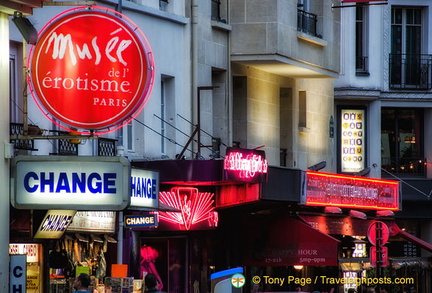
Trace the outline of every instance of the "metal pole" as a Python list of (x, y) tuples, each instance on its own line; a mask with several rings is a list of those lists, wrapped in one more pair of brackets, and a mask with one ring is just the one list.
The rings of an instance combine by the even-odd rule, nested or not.
[(376, 277), (379, 278), (381, 277), (382, 257), (383, 251), (382, 246), (383, 248), (382, 239), (382, 224), (379, 222), (377, 222), (376, 229)]
[(201, 155), (201, 150), (200, 152), (201, 146), (201, 130), (200, 132), (201, 126), (201, 114), (200, 116), (201, 111), (200, 100), (201, 100), (200, 95), (201, 89), (199, 86), (197, 89), (197, 130), (198, 128), (197, 137), (197, 152), (196, 157), (198, 160)]
[(123, 264), (123, 240), (124, 242), (123, 235), (123, 211), (119, 211), (118, 216), (119, 217), (118, 222), (118, 232), (117, 255), (117, 264)]

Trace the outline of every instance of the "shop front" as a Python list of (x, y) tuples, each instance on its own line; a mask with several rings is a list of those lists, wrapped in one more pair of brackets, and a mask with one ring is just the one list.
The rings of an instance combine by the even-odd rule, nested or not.
[[(364, 293), (369, 285), (375, 286), (384, 284), (369, 284), (357, 280), (373, 280), (377, 277), (394, 279), (408, 277), (402, 270), (408, 267), (425, 268), (425, 260), (418, 258), (407, 260), (408, 246), (430, 249), (430, 245), (407, 231), (403, 222), (395, 220), (394, 213), (401, 209), (399, 182), (354, 176), (332, 174), (265, 165), (263, 156), (252, 159), (256, 164), (253, 171), (245, 170), (243, 158), (253, 158), (247, 154), (252, 150), (242, 150), (230, 149), (237, 155), (227, 155), (225, 160), (175, 160), (132, 162), (135, 167), (159, 171), (160, 177), (159, 206), (166, 210), (157, 212), (157, 224), (151, 227), (134, 227), (126, 230), (125, 242), (129, 243), (129, 262), (135, 278), (141, 278), (145, 272), (157, 272), (166, 292), (192, 292), (195, 288), (205, 292), (211, 290), (210, 275), (233, 268), (242, 268), (246, 282), (243, 288), (246, 292), (296, 291), (347, 292), (351, 288)], [(388, 240), (377, 244), (369, 239), (370, 228), (382, 222), (388, 229)], [(424, 288), (419, 278), (408, 284), (385, 284), (389, 290), (397, 290), (412, 286), (418, 289)], [(153, 213), (150, 211), (129, 211), (130, 214)], [(351, 280), (344, 283), (335, 280)], [(384, 251), (385, 255), (377, 254)]]
[(11, 233), (9, 249), (10, 255), (26, 255), (27, 261), (25, 273), (27, 292), (72, 292), (71, 282), (77, 274), (84, 272), (92, 276), (92, 288), (105, 287), (105, 278), (113, 273), (111, 267), (117, 263), (116, 255), (117, 229), (117, 214), (128, 206), (130, 201), (130, 163), (121, 157), (72, 157), (50, 156), (16, 156), (13, 161), (11, 175), (13, 183), (11, 187)]
[[(399, 182), (393, 181), (307, 171), (277, 167), (269, 167), (268, 180), (260, 185), (253, 200), (250, 191), (248, 196), (250, 200), (248, 204), (236, 202), (235, 198), (221, 192), (218, 203), (224, 208), (220, 211), (220, 229), (225, 230), (218, 235), (237, 235), (234, 244), (222, 246), (229, 251), (230, 259), (221, 265), (228, 267), (244, 267), (247, 282), (245, 286), (247, 292), (297, 291), (312, 292), (346, 292), (351, 288), (364, 293), (368, 286), (357, 281), (369, 277), (376, 277), (377, 266), (384, 277), (390, 267), (383, 258), (372, 260), (377, 254), (370, 251), (374, 245), (368, 240), (369, 227), (376, 222), (382, 222), (389, 227), (391, 234), (390, 243), (380, 243), (388, 248), (387, 259), (392, 260), (394, 236), (398, 234), (394, 225), (395, 219), (391, 215), (400, 208)], [(348, 280), (344, 284), (340, 280)], [(220, 244), (224, 241), (218, 238)]]
[[(211, 288), (210, 275), (217, 271), (219, 252), (225, 253), (221, 240), (224, 244), (231, 243), (238, 238), (234, 235), (219, 236), (225, 231), (219, 229), (221, 219), (220, 210), (223, 206), (229, 207), (234, 200), (238, 204), (247, 204), (258, 200), (259, 182), (266, 180), (268, 167), (264, 152), (260, 151), (229, 148), (225, 160), (174, 160), (152, 161), (135, 161), (131, 163), (134, 168), (156, 170), (160, 176), (159, 206), (160, 210), (157, 214), (158, 224), (151, 227), (134, 227), (127, 229), (125, 241), (130, 244), (130, 266), (135, 271), (131, 274), (137, 278), (142, 278), (145, 273), (152, 272), (158, 275), (164, 291), (169, 292), (209, 292)], [(153, 213), (133, 210), (129, 210), (129, 214)], [(228, 250), (222, 259), (231, 258)]]
[[(216, 196), (222, 181), (222, 171), (223, 161), (165, 161), (132, 162), (133, 169), (138, 169), (158, 172), (160, 182), (158, 194), (158, 212), (145, 208), (129, 208), (125, 213), (125, 219), (135, 219), (125, 228), (124, 249), (124, 257), (129, 265), (131, 276), (137, 279), (143, 279), (148, 272), (156, 275), (160, 283), (159, 288), (167, 292), (192, 292), (196, 290), (207, 291), (207, 278), (213, 257), (215, 231), (218, 226), (219, 217), (215, 207)], [(134, 220), (143, 217), (152, 220)]]
[[(359, 280), (359, 282), (352, 282), (338, 287), (345, 292), (352, 287), (358, 292), (366, 292), (368, 287), (385, 289), (389, 292), (407, 292), (414, 290), (427, 292), (429, 285), (425, 276), (430, 275), (428, 260), (421, 257), (420, 248), (431, 251), (432, 246), (418, 237), (415, 222), (398, 219), (397, 214), (402, 209), (400, 184), (396, 181), (342, 175), (311, 172), (307, 172), (306, 191), (304, 202), (305, 206), (321, 207), (321, 213), (300, 213), (300, 217), (303, 221), (319, 231), (331, 235), (341, 241), (339, 261), (341, 276), (350, 280)], [(378, 238), (382, 243), (376, 243)]]

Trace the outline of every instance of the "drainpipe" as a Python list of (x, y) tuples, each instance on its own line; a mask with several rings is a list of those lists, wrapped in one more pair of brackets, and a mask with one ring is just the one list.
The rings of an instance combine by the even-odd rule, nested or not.
[[(227, 43), (228, 73), (226, 79), (227, 86), (226, 87), (226, 114), (228, 115), (227, 120), (228, 127), (227, 132), (227, 137), (226, 141), (228, 146), (232, 146), (233, 136), (233, 110), (232, 103), (233, 105), (232, 84), (231, 82), (232, 78), (231, 55), (231, 33), (229, 32), (227, 36)], [(227, 18), (227, 23), (230, 24), (230, 1), (228, 0), (226, 4)]]
[[(197, 39), (198, 33), (198, 0), (192, 0), (191, 7), (191, 34), (192, 58), (191, 75), (192, 80), (191, 85), (191, 111), (193, 124), (197, 124), (198, 115), (197, 111), (199, 111), (197, 103), (198, 97), (197, 98), (198, 75), (198, 37)], [(191, 132), (192, 134), (194, 126), (192, 124)], [(198, 147), (192, 147), (193, 152)]]
[[(124, 238), (123, 228), (124, 230), (123, 223), (123, 218), (124, 216), (123, 211), (119, 211), (118, 214), (119, 219), (118, 221), (118, 225), (117, 256), (117, 263), (119, 264), (123, 264), (123, 245), (124, 241), (123, 236)], [(121, 128), (117, 130), (117, 138), (118, 142), (117, 149), (117, 156), (124, 156), (123, 135), (123, 128)]]
[[(118, 214), (119, 219), (118, 221), (118, 225), (117, 256), (117, 264), (123, 264), (123, 236), (124, 238), (123, 229), (123, 211), (119, 211)], [(119, 156), (123, 156), (124, 154), (123, 137), (123, 128), (118, 129), (118, 138), (117, 155)], [(118, 0), (117, 12), (121, 14), (122, 12), (123, 5), (122, 0)]]

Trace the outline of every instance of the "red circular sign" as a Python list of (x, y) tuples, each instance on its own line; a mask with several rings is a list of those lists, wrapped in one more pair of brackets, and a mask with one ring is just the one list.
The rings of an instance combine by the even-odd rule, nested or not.
[(367, 236), (369, 241), (372, 245), (376, 245), (377, 241), (377, 238), (380, 232), (381, 235), (381, 245), (384, 245), (388, 241), (390, 234), (388, 226), (383, 222), (379, 221), (378, 221), (371, 223), (368, 228), (368, 232)]
[(76, 8), (59, 15), (46, 25), (41, 32), (37, 43), (32, 49), (29, 67), (30, 71), (29, 78), (32, 94), (38, 104), (49, 118), (54, 117), (66, 125), (65, 129), (78, 128), (107, 132), (111, 128), (123, 125), (132, 119), (144, 106), (153, 88), (154, 73), (152, 53), (145, 37), (136, 25), (124, 16), (110, 9), (99, 7)]

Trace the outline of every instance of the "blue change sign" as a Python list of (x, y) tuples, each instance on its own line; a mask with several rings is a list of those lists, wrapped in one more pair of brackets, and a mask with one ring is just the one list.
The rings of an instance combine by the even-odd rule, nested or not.
[(134, 209), (157, 209), (159, 204), (158, 196), (159, 190), (159, 173), (155, 171), (148, 170), (135, 168), (131, 168), (131, 200), (129, 208)]
[(18, 209), (58, 209), (81, 210), (122, 210), (128, 206), (130, 202), (130, 166), (129, 161), (122, 157), (102, 157), (80, 156), (76, 157), (62, 156), (16, 156), (12, 163), (11, 204)]

